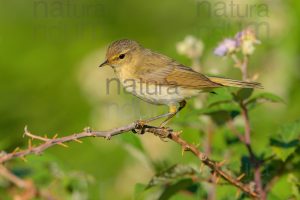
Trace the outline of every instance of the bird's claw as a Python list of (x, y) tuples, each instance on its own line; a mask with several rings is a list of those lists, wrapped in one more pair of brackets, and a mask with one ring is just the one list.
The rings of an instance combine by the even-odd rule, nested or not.
[(136, 121), (136, 125), (135, 129), (132, 129), (132, 132), (136, 134), (144, 134), (145, 132), (144, 125), (145, 127), (146, 123), (144, 120), (138, 120)]
[(132, 132), (135, 134), (144, 134), (145, 133), (145, 129), (143, 128), (139, 129), (132, 129)]
[(143, 120), (137, 120), (136, 123), (136, 128), (140, 129), (144, 127), (146, 124), (147, 123)]

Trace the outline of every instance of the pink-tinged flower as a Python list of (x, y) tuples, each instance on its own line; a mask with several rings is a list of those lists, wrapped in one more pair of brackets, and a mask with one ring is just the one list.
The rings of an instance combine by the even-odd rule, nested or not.
[(238, 43), (238, 44), (241, 48), (243, 54), (245, 55), (249, 55), (253, 54), (254, 50), (255, 50), (255, 46), (256, 44), (260, 44), (260, 42), (257, 38), (255, 32), (251, 29), (246, 29), (236, 34), (235, 38)]
[(233, 53), (238, 50), (238, 45), (237, 41), (233, 39), (228, 38), (226, 39), (225, 39), (219, 44), (217, 48), (215, 48), (214, 53), (215, 55), (220, 56), (225, 56), (229, 54)]

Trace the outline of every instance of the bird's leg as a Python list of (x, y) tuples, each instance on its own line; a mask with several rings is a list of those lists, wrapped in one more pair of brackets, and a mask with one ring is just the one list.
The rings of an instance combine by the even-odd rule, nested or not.
[(166, 114), (162, 114), (148, 119), (142, 120), (143, 122), (147, 123), (161, 118), (168, 117), (172, 114), (170, 113), (164, 113)]
[[(185, 107), (186, 103), (186, 101), (184, 100), (179, 103), (179, 105), (178, 109), (176, 105), (170, 105), (169, 108), (169, 112), (164, 114), (153, 117), (148, 119), (142, 120), (138, 120), (138, 123), (143, 125), (143, 124), (145, 125), (150, 122), (164, 117), (168, 117), (160, 124), (159, 128), (163, 128), (177, 113)], [(134, 133), (141, 133), (141, 135), (144, 131), (142, 130), (137, 132), (136, 130), (133, 130)]]
[(175, 105), (170, 105), (169, 107), (169, 111), (167, 119), (166, 119), (161, 123), (159, 127), (161, 127), (159, 128), (165, 127), (166, 124), (181, 110), (185, 107), (186, 103), (186, 101), (184, 100), (180, 102), (179, 101), (179, 105), (178, 109)]
[[(161, 118), (168, 117), (172, 115), (172, 113), (167, 113), (163, 114), (150, 118), (142, 120), (138, 120), (137, 123), (143, 127), (144, 125), (145, 127), (146, 125), (146, 124), (150, 122)], [(134, 129), (135, 130), (132, 130), (133, 133), (137, 133), (142, 134), (144, 133), (144, 131), (142, 127), (142, 130), (138, 131)]]

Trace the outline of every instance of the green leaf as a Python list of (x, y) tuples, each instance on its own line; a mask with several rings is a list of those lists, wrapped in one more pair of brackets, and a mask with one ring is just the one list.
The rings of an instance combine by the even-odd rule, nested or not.
[(192, 175), (196, 174), (196, 171), (192, 167), (185, 165), (176, 164), (169, 168), (159, 173), (152, 178), (149, 183), (147, 187), (148, 188), (158, 185), (164, 185), (168, 184), (173, 181), (179, 179), (177, 178), (189, 177)]
[(231, 93), (225, 88), (218, 88), (220, 89), (215, 89), (213, 94), (210, 94), (207, 99), (205, 103), (206, 106), (209, 107), (216, 105), (216, 104), (230, 102), (233, 100), (233, 97)]
[(234, 97), (234, 99), (238, 102), (248, 99), (252, 94), (253, 93), (253, 89), (251, 88), (242, 88), (240, 89), (236, 92), (236, 93)]
[(221, 111), (225, 111), (230, 112), (237, 111), (238, 113), (240, 109), (239, 106), (233, 103), (220, 103), (222, 104), (218, 104), (210, 107), (206, 107), (202, 109), (201, 108), (199, 114), (209, 114)]
[(269, 102), (280, 103), (284, 103), (283, 99), (280, 97), (274, 94), (270, 93), (266, 93), (268, 92), (264, 93), (260, 93), (250, 98), (246, 104), (246, 105), (251, 106), (252, 106), (258, 103), (262, 103), (267, 101)]
[(159, 173), (163, 171), (171, 165), (168, 160), (152, 160), (152, 165), (154, 169), (155, 173)]
[(228, 103), (224, 103), (216, 104), (215, 105), (211, 107), (207, 107), (200, 110), (200, 114), (203, 114), (211, 116), (214, 121), (215, 122), (219, 125), (222, 125), (230, 119), (235, 117), (240, 113), (240, 109), (238, 105), (232, 102)]
[(296, 121), (282, 126), (277, 132), (275, 136), (271, 138), (270, 142), (272, 147), (273, 153), (278, 156), (281, 160), (285, 161), (299, 146), (300, 142), (299, 143), (300, 131), (300, 119)]
[(166, 187), (165, 189), (159, 198), (159, 200), (167, 200), (172, 196), (181, 190), (183, 190), (193, 185), (193, 183), (192, 179), (182, 179), (180, 180), (174, 184)]
[(288, 175), (288, 181), (292, 186), (292, 191), (293, 195), (297, 198), (295, 199), (300, 199), (300, 183), (299, 178), (294, 174), (292, 173)]
[(296, 147), (292, 147), (284, 149), (280, 147), (274, 146), (271, 147), (273, 153), (277, 155), (276, 156), (282, 160), (282, 161), (286, 161), (286, 160), (296, 149)]
[(252, 178), (253, 180), (253, 167), (254, 167), (252, 163), (251, 162), (250, 158), (247, 156), (242, 156), (241, 159), (240, 173), (244, 173), (245, 174), (245, 178), (244, 176), (243, 181), (251, 181)]
[(134, 199), (136, 200), (143, 199), (143, 192), (145, 191), (146, 187), (146, 185), (139, 183), (138, 182), (135, 186), (134, 193)]

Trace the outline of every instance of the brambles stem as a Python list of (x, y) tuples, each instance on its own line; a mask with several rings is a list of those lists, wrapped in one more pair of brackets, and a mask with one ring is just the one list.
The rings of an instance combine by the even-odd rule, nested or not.
[(102, 137), (108, 139), (114, 136), (125, 133), (129, 131), (139, 130), (144, 133), (151, 133), (162, 138), (168, 138), (173, 141), (180, 145), (185, 151), (189, 151), (193, 154), (205, 165), (211, 169), (212, 173), (219, 177), (221, 177), (228, 182), (241, 190), (250, 196), (254, 198), (258, 197), (258, 194), (254, 191), (247, 185), (243, 183), (237, 178), (235, 178), (226, 172), (221, 169), (221, 164), (212, 160), (208, 158), (206, 154), (198, 150), (197, 146), (190, 144), (180, 137), (180, 132), (177, 132), (170, 129), (163, 128), (145, 125), (137, 121), (124, 126), (107, 131), (93, 131), (89, 129), (83, 132), (70, 135), (62, 137), (58, 137), (50, 138), (38, 136), (29, 132), (26, 127), (24, 135), (30, 138), (42, 141), (42, 143), (36, 146), (30, 145), (27, 149), (16, 151), (3, 155), (0, 159), (0, 164), (16, 158), (23, 158), (30, 154), (39, 154), (51, 147), (56, 145), (60, 145), (65, 146), (65, 143), (73, 141), (80, 141), (79, 139), (87, 137)]

